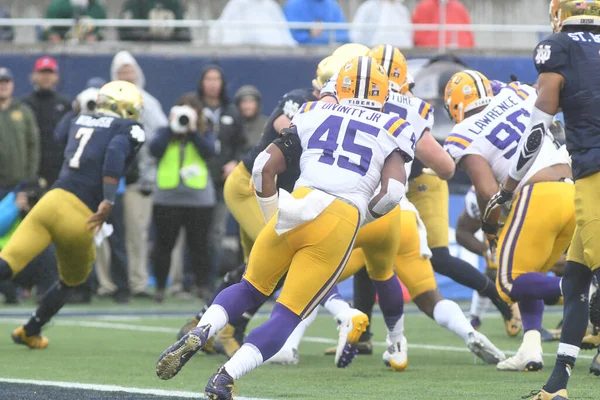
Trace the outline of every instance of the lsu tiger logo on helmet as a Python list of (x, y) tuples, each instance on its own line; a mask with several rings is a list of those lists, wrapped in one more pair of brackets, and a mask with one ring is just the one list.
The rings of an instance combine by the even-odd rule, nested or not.
[(389, 90), (389, 80), (383, 67), (373, 58), (364, 56), (359, 56), (346, 63), (339, 72), (336, 84), (336, 89), (339, 103), (343, 104), (363, 107), (380, 110), (383, 106), (387, 98)]
[(575, 25), (600, 26), (600, 0), (551, 0), (550, 5), (550, 14), (551, 24), (554, 32), (560, 32), (564, 26)]
[(143, 102), (142, 95), (138, 88), (133, 84), (125, 81), (113, 81), (104, 85), (99, 91), (96, 109), (98, 113), (107, 112), (122, 118), (139, 120), (143, 107)]
[(405, 57), (399, 49), (390, 45), (378, 45), (370, 50), (366, 55), (373, 58), (386, 70), (390, 84), (390, 89), (395, 92), (404, 93), (408, 90), (407, 77), (407, 71), (408, 69)]
[(465, 118), (465, 114), (477, 108), (488, 105), (493, 100), (493, 93), (491, 85), (487, 77), (478, 71), (470, 70), (466, 70), (454, 74), (448, 82), (445, 89), (445, 107), (451, 119), (456, 123), (462, 122)]

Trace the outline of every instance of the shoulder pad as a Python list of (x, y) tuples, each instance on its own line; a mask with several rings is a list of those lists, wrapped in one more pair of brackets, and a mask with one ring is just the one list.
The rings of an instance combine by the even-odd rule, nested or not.
[(303, 104), (300, 108), (298, 112), (298, 114), (303, 114), (308, 112), (314, 110), (316, 106), (319, 103), (316, 101), (311, 101)]
[(566, 48), (569, 44), (561, 35), (559, 40), (556, 35), (552, 35), (547, 39), (540, 42), (534, 51), (534, 62), (538, 73), (553, 72), (558, 73), (562, 73), (564, 68), (568, 65), (569, 61), (568, 52)]
[(306, 90), (297, 89), (292, 91), (285, 94), (281, 99), (278, 106), (282, 115), (286, 115), (290, 119), (297, 113), (301, 105), (308, 101), (314, 100), (314, 96)]
[(130, 139), (136, 143), (141, 144), (145, 142), (146, 136), (145, 132), (141, 125), (137, 122), (132, 120), (125, 120), (121, 127), (121, 132), (126, 135), (128, 135)]

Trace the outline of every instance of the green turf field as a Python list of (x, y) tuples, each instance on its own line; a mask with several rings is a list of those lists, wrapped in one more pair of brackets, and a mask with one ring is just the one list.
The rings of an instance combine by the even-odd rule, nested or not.
[[(556, 343), (544, 344), (546, 370), (540, 373), (500, 373), (492, 366), (484, 365), (465, 350), (463, 341), (442, 329), (426, 317), (413, 311), (406, 316), (406, 334), (409, 345), (409, 365), (406, 371), (396, 374), (385, 368), (381, 360), (385, 330), (380, 316), (374, 317), (374, 340), (379, 343), (373, 356), (359, 356), (348, 369), (334, 368), (333, 358), (324, 356), (323, 351), (337, 336), (332, 318), (322, 313), (308, 331), (306, 340), (300, 347), (300, 364), (296, 366), (263, 366), (238, 382), (239, 396), (261, 399), (517, 399), (544, 383), (553, 366)], [(209, 377), (226, 360), (219, 356), (197, 355), (175, 379), (161, 382), (154, 374), (155, 363), (159, 354), (174, 341), (176, 331), (186, 318), (181, 316), (104, 316), (99, 317), (59, 316), (45, 332), (51, 341), (47, 350), (33, 351), (12, 344), (9, 336), (12, 329), (25, 317), (9, 316), (0, 319), (0, 347), (1, 351), (0, 378), (12, 378), (124, 386), (132, 388), (148, 388), (201, 393)], [(598, 399), (599, 379), (587, 373), (593, 352), (581, 352), (585, 358), (580, 359), (571, 380), (570, 393), (572, 399)], [(502, 350), (516, 351), (521, 338), (507, 338), (500, 319), (493, 316), (485, 319), (482, 331)], [(104, 302), (93, 310), (107, 310), (151, 311), (150, 304), (135, 303), (127, 308)], [(188, 303), (181, 302), (159, 307), (159, 311), (195, 309)], [(561, 316), (556, 311), (544, 319), (545, 326), (553, 327)], [(67, 307), (65, 313), (88, 310), (81, 307)], [(261, 314), (254, 323), (264, 322), (266, 316)], [(27, 308), (15, 308), (16, 313)], [(119, 398), (106, 394), (105, 398)]]

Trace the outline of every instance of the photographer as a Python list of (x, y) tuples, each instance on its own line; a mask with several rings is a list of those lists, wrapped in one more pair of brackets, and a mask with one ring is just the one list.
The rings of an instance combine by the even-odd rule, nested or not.
[[(23, 219), (45, 192), (46, 182), (42, 179), (38, 181), (25, 181), (18, 185), (0, 201), (0, 252), (6, 244)], [(18, 304), (17, 290), (18, 286), (30, 289), (36, 285), (37, 296), (41, 296), (52, 284), (58, 277), (56, 261), (52, 244), (37, 257), (12, 281), (4, 281), (0, 286), (0, 291), (5, 297), (5, 304)]]
[(181, 227), (185, 227), (186, 241), (196, 277), (196, 284), (201, 288), (206, 286), (209, 281), (210, 268), (207, 238), (216, 199), (214, 184), (209, 172), (206, 161), (215, 154), (215, 139), (213, 134), (205, 131), (202, 119), (198, 119), (199, 110), (188, 105), (172, 107), (169, 117), (169, 126), (158, 130), (150, 143), (150, 152), (158, 161), (156, 185), (153, 198), (153, 219), (156, 230), (156, 242), (154, 248), (154, 263), (157, 286), (155, 301), (161, 303), (164, 299), (165, 287), (170, 268), (171, 254)]

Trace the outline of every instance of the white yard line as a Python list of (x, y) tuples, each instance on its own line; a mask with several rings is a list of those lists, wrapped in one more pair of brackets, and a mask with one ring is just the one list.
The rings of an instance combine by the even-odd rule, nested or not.
[[(119, 323), (88, 321), (81, 321), (70, 319), (53, 320), (53, 324), (61, 326), (74, 326), (94, 328), (125, 330), (141, 332), (170, 333), (177, 333), (180, 329), (164, 327), (156, 326), (149, 326)], [(427, 344), (418, 344), (409, 342), (408, 347), (410, 349), (431, 350), (453, 352), (471, 352), (465, 347), (429, 345)], [(305, 342), (329, 344), (336, 344), (337, 340), (329, 338), (319, 337), (305, 337), (301, 340)], [(0, 318), (0, 324), (8, 322), (13, 323), (22, 323), (22, 319), (11, 319)], [(386, 342), (373, 342), (373, 346), (383, 347), (387, 347)], [(593, 359), (593, 356), (579, 354), (578, 358), (583, 359)], [(552, 358), (556, 357), (556, 353), (545, 353), (544, 357)], [(517, 352), (508, 350), (501, 350), (508, 355), (513, 355)]]
[[(156, 389), (147, 389), (128, 387), (113, 385), (91, 384), (72, 382), (51, 381), (22, 379), (4, 378), (0, 378), (0, 382), (7, 383), (22, 384), (40, 386), (46, 386), (70, 389), (77, 389), (104, 392), (123, 392), (133, 394), (140, 394), (164, 397), (175, 397), (186, 398), (205, 399), (204, 395), (199, 393), (183, 391), (175, 391)], [(262, 398), (237, 397), (237, 399), (244, 400), (269, 400)]]

